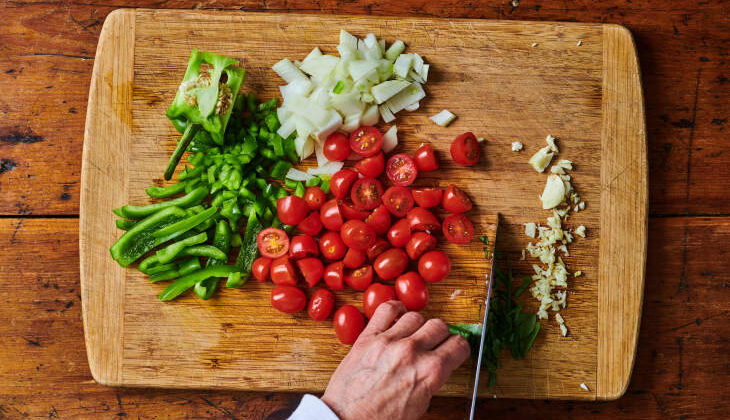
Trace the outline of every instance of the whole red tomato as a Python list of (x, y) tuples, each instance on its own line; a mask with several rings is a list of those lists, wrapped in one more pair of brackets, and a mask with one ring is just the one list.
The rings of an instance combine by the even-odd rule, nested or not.
[(269, 278), (272, 259), (265, 257), (259, 257), (253, 262), (252, 267), (252, 273), (255, 279), (259, 282), (266, 282)]
[(355, 342), (365, 327), (365, 320), (361, 312), (355, 307), (351, 305), (344, 305), (335, 312), (333, 321), (335, 333), (342, 344), (351, 345)]
[(363, 310), (367, 318), (371, 318), (378, 306), (382, 303), (392, 300), (396, 300), (395, 289), (391, 286), (385, 285), (381, 283), (372, 283), (365, 291), (363, 295)]
[(316, 186), (306, 188), (303, 198), (311, 210), (318, 210), (326, 200), (326, 195), (320, 187)]
[(391, 245), (395, 247), (405, 247), (410, 239), (411, 233), (411, 226), (408, 219), (401, 219), (392, 226), (388, 232), (387, 237)]
[(402, 275), (396, 280), (395, 285), (396, 294), (399, 300), (403, 302), (407, 309), (411, 311), (417, 311), (422, 309), (427, 305), (429, 298), (429, 293), (425, 281), (416, 273), (411, 271)]
[(408, 265), (408, 258), (405, 252), (399, 248), (391, 248), (379, 255), (375, 260), (373, 266), (378, 276), (384, 280), (393, 279), (395, 278), (405, 271)]
[(311, 209), (305, 200), (297, 196), (292, 195), (277, 199), (277, 214), (282, 223), (290, 225), (298, 225), (309, 213)]
[(307, 301), (306, 296), (303, 291), (293, 286), (279, 285), (272, 289), (270, 300), (272, 307), (284, 313), (292, 314), (300, 312), (306, 305)]
[(426, 282), (438, 282), (447, 277), (450, 272), (451, 268), (450, 258), (442, 251), (433, 250), (425, 253), (420, 258), (418, 262), (418, 272)]
[(327, 160), (334, 161), (345, 161), (350, 153), (349, 139), (342, 132), (334, 132), (327, 137), (323, 146), (323, 153)]

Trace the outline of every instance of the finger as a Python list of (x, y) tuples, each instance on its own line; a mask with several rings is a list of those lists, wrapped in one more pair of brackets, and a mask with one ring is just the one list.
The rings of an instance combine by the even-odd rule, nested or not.
[(367, 325), (362, 334), (363, 335), (375, 335), (384, 332), (390, 328), (398, 317), (406, 312), (405, 305), (399, 301), (388, 301), (379, 305)]
[(430, 353), (431, 357), (425, 359), (423, 367), (426, 372), (424, 379), (431, 392), (435, 392), (444, 385), (454, 370), (458, 367), (469, 357), (470, 351), (469, 345), (465, 339), (458, 335), (452, 335), (432, 352)]
[(418, 346), (425, 350), (432, 350), (447, 339), (450, 335), (448, 327), (442, 320), (435, 318), (427, 321), (410, 337), (416, 342)]
[(405, 338), (410, 336), (420, 328), (424, 324), (425, 320), (422, 315), (417, 312), (408, 312), (403, 315), (400, 318), (392, 327), (383, 333), (385, 335), (389, 338), (395, 340)]

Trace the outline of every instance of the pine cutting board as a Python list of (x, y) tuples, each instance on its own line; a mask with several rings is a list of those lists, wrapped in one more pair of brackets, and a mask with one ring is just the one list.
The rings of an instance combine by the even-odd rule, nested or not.
[[(333, 54), (341, 27), (361, 37), (370, 31), (390, 42), (399, 38), (432, 65), (427, 98), (418, 111), (398, 115), (400, 149), (410, 153), (422, 142), (431, 141), (441, 156), (442, 169), (419, 180), (447, 185), (453, 181), (466, 190), (477, 204), (471, 215), (479, 232), (494, 235), (494, 213), (503, 214), (499, 249), (508, 253), (514, 271), (529, 274), (531, 261), (519, 261), (520, 250), (528, 243), (521, 224), (531, 221), (544, 223), (549, 213), (540, 209), (539, 196), (547, 175), (537, 173), (525, 163), (550, 134), (559, 138), (560, 158), (574, 160), (573, 183), (588, 206), (568, 220), (567, 227), (587, 226), (587, 239), (578, 238), (565, 262), (571, 271), (583, 270), (584, 276), (571, 279), (567, 309), (562, 312), (571, 334), (561, 337), (554, 319), (543, 321), (543, 328), (526, 360), (516, 361), (505, 355), (496, 388), (479, 390), (482, 396), (577, 399), (615, 399), (624, 393), (632, 371), (642, 304), (647, 236), (647, 161), (643, 103), (636, 52), (630, 33), (621, 26), (573, 23), (525, 22), (183, 11), (120, 10), (108, 15), (100, 37), (89, 95), (83, 159), (80, 232), (81, 280), (87, 354), (94, 379), (105, 385), (262, 390), (323, 391), (330, 375), (349, 348), (338, 344), (329, 323), (316, 323), (303, 316), (287, 316), (269, 308), (269, 286), (253, 282), (238, 290), (224, 290), (208, 302), (187, 296), (168, 304), (156, 300), (164, 284), (150, 284), (137, 270), (118, 267), (107, 251), (118, 235), (111, 209), (126, 203), (147, 203), (143, 188), (160, 181), (166, 161), (178, 137), (163, 114), (183, 74), (191, 48), (209, 50), (242, 59), (248, 74), (244, 88), (266, 98), (277, 96), (280, 80), (269, 68), (281, 58), (302, 59), (315, 45)], [(449, 279), (433, 286), (426, 316), (440, 316), (451, 322), (479, 321), (485, 273), (489, 271), (478, 243), (463, 247), (445, 246), (453, 256), (454, 269)], [(465, 130), (487, 138), (482, 163), (471, 169), (454, 166), (448, 157), (449, 141)], [(467, 362), (440, 392), (445, 395), (467, 395), (474, 366)], [(444, 108), (452, 110), (459, 117), (448, 129), (436, 126), (426, 118)], [(359, 293), (338, 294), (339, 303), (360, 301)], [(510, 143), (519, 139), (526, 150), (512, 153)], [(534, 300), (525, 294), (524, 303), (534, 310)]]

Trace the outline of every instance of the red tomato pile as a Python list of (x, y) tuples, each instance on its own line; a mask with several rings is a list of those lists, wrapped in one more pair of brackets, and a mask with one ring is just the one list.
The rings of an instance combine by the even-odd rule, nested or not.
[[(335, 308), (335, 298), (331, 290), (342, 290), (346, 287), (364, 291), (362, 308), (367, 318), (371, 317), (378, 305), (389, 300), (401, 300), (409, 310), (420, 310), (427, 305), (429, 298), (427, 283), (439, 282), (449, 275), (451, 265), (448, 256), (442, 251), (436, 250), (438, 232), (442, 232), (448, 241), (458, 244), (467, 244), (474, 236), (473, 224), (462, 214), (472, 209), (472, 202), (465, 193), (453, 184), (444, 189), (437, 187), (410, 187), (420, 172), (437, 170), (439, 165), (431, 145), (422, 145), (412, 157), (405, 154), (395, 154), (387, 158), (382, 151), (383, 140), (380, 131), (373, 127), (361, 127), (348, 138), (340, 133), (331, 134), (324, 144), (324, 154), (329, 160), (344, 161), (353, 151), (362, 157), (351, 169), (343, 169), (333, 175), (330, 181), (330, 198), (318, 187), (307, 187), (303, 198), (289, 195), (277, 201), (278, 218), (285, 224), (297, 226), (291, 238), (282, 229), (266, 228), (257, 237), (260, 256), (253, 264), (253, 275), (260, 283), (271, 279), (276, 285), (271, 293), (271, 306), (285, 313), (296, 313), (306, 309), (309, 316), (316, 321), (326, 320)], [(351, 305), (343, 305), (334, 314), (334, 330), (343, 344), (352, 344), (364, 328), (366, 321), (359, 309)], [(478, 161), (481, 154), (473, 134), (466, 133), (455, 139), (450, 152), (458, 164), (472, 165)], [(314, 289), (308, 302), (305, 292), (296, 285), (302, 280), (312, 289), (323, 280), (327, 288)], [(430, 210), (439, 205), (450, 214), (442, 221)], [(384, 173), (391, 186), (385, 188), (379, 178)]]

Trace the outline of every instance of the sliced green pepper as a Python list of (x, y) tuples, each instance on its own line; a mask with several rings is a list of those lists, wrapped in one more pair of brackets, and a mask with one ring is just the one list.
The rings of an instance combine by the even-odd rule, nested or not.
[(210, 245), (194, 245), (196, 246), (191, 246), (184, 249), (177, 256), (191, 256), (211, 258), (218, 259), (226, 259), (228, 256), (219, 249), (214, 246)]
[(226, 285), (226, 287), (240, 287), (244, 285), (248, 280), (249, 276), (242, 276), (240, 272), (236, 272), (228, 275)]
[(184, 182), (180, 182), (164, 187), (153, 186), (146, 189), (147, 195), (154, 198), (164, 198), (172, 196), (182, 192), (185, 190), (187, 184)]
[(240, 270), (237, 266), (225, 265), (217, 265), (204, 268), (179, 278), (169, 285), (158, 297), (159, 300), (164, 301), (172, 300), (198, 283), (208, 278), (215, 277), (226, 277), (231, 273), (238, 271)]
[[(151, 275), (161, 273), (167, 271), (173, 270), (177, 270), (179, 268), (178, 267), (177, 263), (172, 262), (174, 263), (170, 263), (161, 265), (156, 265), (147, 269), (146, 271), (140, 270), (141, 271), (146, 274)], [(140, 265), (141, 267), (141, 262)]]
[(117, 219), (116, 221), (115, 219), (115, 224), (118, 229), (125, 230), (125, 231), (130, 229), (139, 222), (135, 220)]
[(174, 259), (184, 248), (202, 243), (207, 240), (207, 234), (203, 232), (199, 234), (179, 241), (169, 245), (157, 251), (156, 254), (158, 258), (158, 263), (165, 264)]
[(178, 269), (177, 269), (180, 275), (186, 275), (190, 273), (198, 270), (202, 268), (199, 258), (194, 257), (180, 263)]
[(119, 209), (123, 217), (131, 219), (139, 219), (150, 215), (160, 210), (171, 207), (176, 206), (184, 208), (193, 206), (198, 204), (208, 196), (208, 188), (200, 186), (184, 196), (175, 199), (142, 206), (128, 205), (123, 206)]
[(159, 241), (158, 244), (163, 243), (175, 238), (199, 225), (199, 224), (212, 217), (217, 213), (218, 209), (214, 206), (200, 213), (189, 216), (154, 232), (153, 236)]
[(182, 220), (185, 220), (186, 214), (185, 210), (179, 207), (173, 206), (162, 209), (142, 220), (120, 237), (110, 248), (110, 252), (112, 256), (121, 266), (125, 267), (137, 260), (143, 255), (161, 243), (166, 242), (154, 234), (176, 224)]
[(303, 184), (300, 182), (298, 182), (295, 189), (294, 194), (295, 196), (299, 197), (303, 197), (305, 192), (305, 188)]

